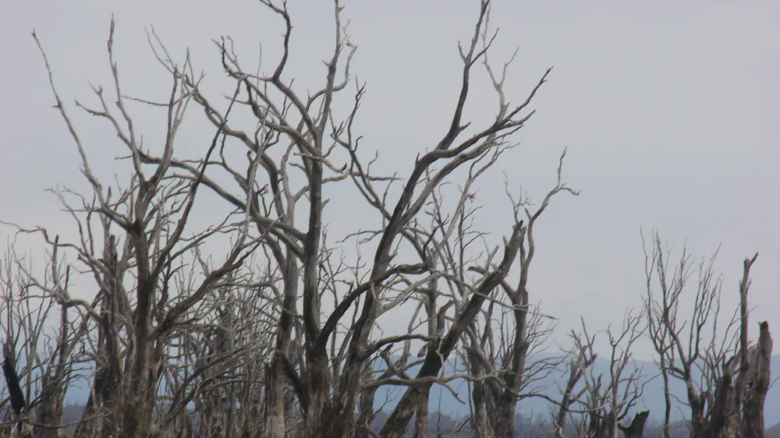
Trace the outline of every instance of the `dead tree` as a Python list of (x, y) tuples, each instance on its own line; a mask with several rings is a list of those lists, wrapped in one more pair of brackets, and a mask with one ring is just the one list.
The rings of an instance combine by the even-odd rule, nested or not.
[(8, 394), (13, 414), (12, 428), (17, 431), (21, 430), (23, 423), (17, 420), (24, 414), (26, 405), (23, 392), (20, 383), (19, 377), (16, 371), (16, 359), (13, 347), (7, 340), (4, 344), (4, 356), (2, 366)]
[(736, 405), (731, 408), (741, 410), (741, 438), (763, 438), (765, 433), (764, 410), (765, 399), (771, 383), (771, 359), (773, 343), (769, 330), (768, 323), (764, 321), (759, 324), (759, 336), (756, 344), (750, 347), (748, 339), (749, 322), (748, 293), (750, 286), (750, 270), (757, 258), (757, 253), (753, 258), (745, 259), (743, 266), (743, 277), (740, 283), (740, 359), (739, 374), (736, 380), (733, 401)]
[[(116, 133), (120, 147), (129, 157), (121, 171), (122, 184), (105, 185), (89, 165), (89, 137), (83, 138), (56, 90), (53, 69), (41, 48), (55, 102), (76, 147), (90, 192), (83, 195), (64, 189), (54, 191), (75, 223), (76, 237), (67, 243), (51, 238), (45, 228), (18, 228), (40, 234), (53, 250), (71, 253), (75, 269), (95, 287), (92, 301), (73, 296), (60, 270), (37, 286), (67, 311), (80, 316), (77, 335), (60, 346), (44, 391), (47, 399), (61, 399), (62, 372), (74, 361), (66, 355), (78, 341), (95, 372), (89, 377), (91, 392), (76, 436), (158, 437), (173, 431), (184, 435), (285, 437), (289, 432), (307, 437), (366, 435), (373, 413), (373, 391), (386, 384), (407, 388), (380, 434), (399, 437), (417, 413), (416, 435), (426, 435), (430, 386), (471, 377), (467, 374), (440, 375), (449, 357), (469, 338), (485, 314), (485, 302), (502, 301), (505, 317), (515, 328), (503, 358), (490, 352), (493, 370), (482, 373), (501, 387), (491, 389), (500, 399), (490, 411), (490, 424), (502, 435), (512, 435), (518, 393), (528, 382), (527, 356), (532, 334), (526, 277), (534, 252), (533, 225), (556, 193), (571, 190), (560, 180), (537, 209), (520, 218), (518, 204), (502, 247), (484, 239), (493, 249), (466, 261), (451, 251), (465, 235), (457, 226), (472, 212), (465, 206), (474, 196), (469, 187), (502, 157), (531, 116), (530, 103), (549, 75), (550, 69), (520, 102), (512, 105), (503, 90), (508, 63), (498, 74), (486, 58), (495, 36), (488, 34), (489, 0), (482, 0), (470, 41), (461, 47), (462, 79), (452, 117), (438, 141), (419, 153), (406, 180), (374, 173), (362, 154), (355, 121), (366, 89), (351, 76), (350, 63), (356, 49), (347, 36), (342, 5), (334, 1), (335, 37), (320, 89), (310, 93), (297, 87), (287, 70), (293, 21), (286, 5), (260, 1), (285, 24), (281, 56), (270, 74), (242, 64), (229, 37), (216, 40), (221, 68), (234, 84), (226, 100), (207, 96), (187, 57), (177, 63), (154, 33), (150, 33), (151, 48), (172, 79), (171, 93), (159, 102), (125, 95), (114, 50), (112, 22), (107, 45), (112, 82), (109, 92), (96, 86), (94, 105), (77, 103), (77, 108), (107, 123)], [(326, 233), (325, 208), (333, 186), (356, 188), (368, 211), (377, 215), (376, 227), (357, 230), (335, 244)], [(475, 68), (486, 68), (499, 102), (495, 119), (481, 126), (472, 125), (464, 115)], [(202, 110), (214, 136), (202, 140), (200, 155), (185, 157), (178, 149), (180, 128), (192, 105)], [(143, 147), (134, 115), (138, 107), (165, 111), (165, 140), (158, 149)], [(204, 227), (195, 227), (191, 217), (204, 189), (218, 196), (223, 219)], [(402, 307), (417, 308), (405, 334), (385, 336), (379, 328), (383, 317)], [(453, 207), (441, 200), (452, 193), (443, 188), (452, 180), (466, 183)], [(347, 261), (341, 242), (356, 242), (358, 261)], [(345, 95), (352, 109), (339, 119), (335, 103)], [(53, 403), (43, 417), (56, 424), (62, 404)], [(212, 242), (228, 248), (222, 258), (204, 253)], [(519, 285), (511, 288), (506, 281), (519, 258)], [(409, 350), (423, 344), (422, 358), (414, 359)], [(389, 195), (395, 183), (401, 186), (397, 200)], [(368, 248), (372, 258), (365, 264), (360, 254)], [(430, 225), (422, 219), (434, 204)], [(416, 365), (422, 366), (414, 377), (407, 370)], [(188, 406), (194, 406), (198, 421), (192, 420)]]
[[(723, 332), (716, 331), (716, 327), (724, 327), (720, 314), (721, 279), (715, 279), (712, 269), (714, 257), (699, 266), (699, 279), (690, 321), (683, 324), (683, 315), (677, 312), (691, 272), (690, 257), (684, 252), (677, 266), (670, 272), (668, 253), (663, 250), (660, 237), (655, 234), (651, 254), (646, 254), (647, 291), (646, 306), (649, 332), (664, 379), (665, 391), (669, 393), (669, 379), (680, 379), (686, 386), (686, 403), (690, 412), (690, 437), (714, 437), (763, 436), (763, 404), (769, 385), (768, 355), (771, 355), (772, 343), (767, 324), (762, 322), (758, 344), (752, 347), (748, 345), (748, 320), (747, 293), (750, 285), (749, 272), (757, 256), (745, 261), (743, 276), (740, 286), (740, 305)], [(667, 437), (670, 424), (671, 398), (667, 395), (664, 428)], [(693, 369), (699, 370), (701, 377), (697, 380)], [(659, 292), (653, 287), (653, 279), (657, 280)], [(752, 371), (752, 363), (756, 363), (756, 369)]]
[(582, 420), (578, 422), (574, 419), (574, 412), (579, 410), (577, 405), (581, 403), (588, 390), (588, 386), (580, 384), (585, 376), (598, 357), (594, 350), (595, 335), (589, 335), (583, 319), (582, 324), (582, 334), (572, 330), (570, 336), (574, 344), (573, 348), (566, 356), (564, 363), (568, 362), (567, 369), (566, 386), (561, 389), (561, 397), (551, 409), (552, 417), (552, 424), (556, 438), (565, 438), (567, 421), (571, 416), (574, 423), (585, 424)]
[[(180, 79), (175, 77), (169, 100), (163, 104), (167, 111), (166, 135), (159, 162), (145, 165), (139, 136), (128, 105), (129, 100), (121, 91), (118, 65), (114, 59), (112, 22), (108, 45), (108, 55), (113, 76), (114, 106), (110, 106), (102, 88), (95, 88), (97, 107), (77, 105), (87, 113), (107, 121), (114, 129), (120, 142), (131, 156), (128, 187), (107, 187), (94, 175), (89, 162), (87, 148), (59, 97), (47, 58), (43, 55), (56, 104), (81, 158), (82, 172), (93, 190), (89, 196), (80, 196), (67, 190), (58, 192), (61, 201), (76, 223), (79, 237), (75, 243), (63, 243), (50, 239), (44, 228), (25, 231), (39, 232), (52, 247), (74, 252), (84, 271), (91, 273), (99, 291), (93, 304), (74, 298), (55, 283), (48, 291), (66, 305), (76, 307), (98, 326), (97, 369), (88, 414), (105, 407), (101, 431), (104, 436), (148, 437), (155, 429), (153, 416), (157, 403), (158, 381), (169, 355), (168, 339), (190, 312), (238, 269), (263, 238), (249, 234), (247, 221), (240, 216), (228, 215), (224, 222), (203, 230), (192, 230), (188, 221), (211, 154), (217, 148), (222, 132), (218, 129), (207, 145), (206, 158), (193, 178), (177, 178), (171, 164), (178, 130), (192, 96), (184, 91)], [(235, 238), (223, 262), (215, 266), (198, 257), (198, 248), (218, 233), (231, 233)], [(172, 282), (175, 273), (184, 263), (194, 263), (199, 269), (194, 273), (201, 281), (188, 282), (185, 289), (178, 289)], [(102, 243), (102, 251), (95, 248)], [(71, 205), (74, 200), (82, 205)]]
[[(545, 320), (547, 317), (532, 307), (529, 301), (528, 283), (530, 267), (536, 250), (533, 229), (535, 223), (548, 206), (552, 197), (561, 192), (578, 193), (565, 185), (561, 180), (564, 152), (559, 163), (557, 184), (545, 197), (537, 209), (532, 212), (527, 206), (525, 200), (512, 201), (516, 216), (522, 208), (529, 224), (520, 237), (519, 279), (516, 287), (503, 280), (491, 298), (491, 302), (484, 316), (473, 321), (466, 330), (464, 348), (470, 371), (476, 380), (473, 384), (476, 433), (480, 435), (485, 428), (487, 436), (510, 437), (515, 435), (515, 414), (518, 402), (526, 395), (532, 396), (534, 392), (533, 383), (551, 372), (557, 363), (549, 359), (528, 359), (533, 349), (542, 350), (552, 328)], [(468, 268), (456, 264), (464, 257), (450, 258), (457, 272)], [(462, 286), (455, 288), (462, 296), (467, 295)], [(487, 268), (470, 268), (481, 273), (489, 272)], [(483, 410), (489, 424), (483, 424), (481, 418)], [(500, 323), (495, 327), (494, 317), (497, 312)]]
[[(590, 336), (583, 320), (582, 334), (572, 334), (575, 344), (576, 359), (570, 368), (567, 386), (558, 405), (557, 414), (553, 421), (557, 436), (562, 437), (565, 430), (567, 415), (577, 431), (579, 436), (585, 438), (617, 438), (621, 430), (634, 436), (641, 436), (648, 413), (636, 413), (630, 426), (622, 426), (642, 396), (646, 380), (641, 369), (636, 367), (633, 357), (632, 349), (636, 341), (644, 334), (643, 315), (634, 315), (629, 311), (625, 316), (621, 329), (615, 332), (609, 327), (604, 333), (609, 344), (608, 368), (607, 372), (597, 372), (593, 365), (597, 359), (592, 349), (597, 335)], [(582, 386), (577, 385), (582, 379)]]
[(34, 431), (36, 436), (47, 437), (58, 436), (65, 394), (72, 381), (82, 376), (76, 368), (85, 357), (77, 350), (87, 329), (81, 316), (73, 311), (70, 305), (62, 299), (70, 284), (70, 266), (62, 261), (56, 243), (51, 253), (47, 255), (46, 267), (41, 275), (33, 269), (33, 265), (27, 258), (19, 256), (11, 246), (0, 266), (0, 304), (4, 343), (4, 356), (3, 369), (6, 379), (10, 402), (20, 427)]
[(630, 424), (627, 426), (617, 425), (623, 433), (625, 438), (642, 438), (644, 433), (644, 427), (649, 415), (649, 411), (643, 411), (636, 414), (633, 418)]

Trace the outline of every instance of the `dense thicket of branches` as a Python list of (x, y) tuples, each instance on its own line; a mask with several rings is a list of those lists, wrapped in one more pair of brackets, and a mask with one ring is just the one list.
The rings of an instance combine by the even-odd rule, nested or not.
[[(517, 104), (504, 92), (509, 62), (496, 69), (487, 57), (496, 34), (489, 29), (490, 1), (481, 0), (469, 41), (460, 46), (461, 80), (448, 126), (399, 175), (376, 173), (375, 158), (365, 159), (356, 122), (365, 89), (349, 72), (356, 48), (349, 39), (339, 3), (334, 4), (335, 37), (319, 91), (307, 92), (296, 87), (288, 67), (292, 21), (286, 5), (260, 0), (285, 26), (281, 57), (268, 74), (240, 62), (228, 37), (216, 41), (222, 69), (234, 85), (223, 97), (206, 95), (188, 57), (177, 62), (153, 33), (152, 49), (172, 80), (170, 94), (158, 102), (123, 95), (111, 24), (107, 51), (113, 82), (109, 88), (96, 87), (92, 104), (67, 105), (59, 98), (52, 69), (39, 42), (56, 105), (78, 152), (90, 192), (54, 191), (74, 225), (71, 241), (52, 235), (44, 228), (16, 227), (19, 233), (39, 234), (48, 246), (46, 270), (37, 270), (30, 260), (10, 250), (0, 266), (0, 308), (2, 312), (6, 390), (0, 405), (8, 432), (55, 437), (65, 428), (79, 437), (389, 437), (400, 437), (409, 429), (418, 438), (430, 434), (429, 395), (436, 384), (471, 406), (468, 428), (475, 437), (516, 437), (518, 402), (527, 397), (543, 397), (551, 401), (551, 432), (560, 437), (575, 430), (581, 438), (641, 437), (648, 414), (636, 412), (646, 375), (632, 365), (632, 345), (648, 331), (657, 351), (664, 382), (676, 378), (687, 382), (693, 436), (714, 436), (712, 430), (729, 431), (727, 436), (758, 437), (772, 342), (764, 322), (756, 346), (748, 346), (747, 300), (750, 260), (741, 286), (742, 312), (734, 325), (741, 338), (714, 337), (704, 346), (701, 336), (717, 307), (718, 287), (705, 270), (690, 325), (677, 316), (677, 303), (688, 275), (686, 261), (670, 276), (659, 242), (648, 262), (647, 304), (640, 315), (628, 313), (621, 329), (590, 335), (585, 327), (571, 334), (572, 350), (561, 355), (537, 354), (549, 347), (554, 320), (540, 311), (528, 286), (536, 248), (534, 228), (558, 194), (578, 195), (563, 180), (564, 152), (555, 183), (536, 206), (506, 187), (512, 210), (506, 229), (493, 235), (476, 228), (475, 184), (515, 144), (516, 136), (534, 114), (530, 104), (550, 74), (549, 69)], [(89, 162), (89, 142), (69, 115), (75, 108), (108, 123), (128, 159), (117, 163), (117, 183), (102, 181)], [(324, 213), (330, 198), (347, 194), (350, 208), (365, 215), (363, 226), (338, 241), (328, 238)], [(464, 118), (476, 70), (486, 72), (498, 101), (494, 117), (482, 125)], [(158, 146), (144, 145), (134, 114), (149, 107), (165, 112), (165, 140)], [(193, 107), (202, 111), (214, 134), (182, 152), (179, 130)], [(90, 389), (80, 420), (63, 423), (63, 400), (73, 383)], [(372, 427), (382, 406), (376, 391), (387, 385), (401, 388), (400, 397), (378, 429)], [(594, 372), (596, 335), (610, 342), (608, 374)], [(568, 374), (559, 398), (538, 387), (543, 377), (564, 370)], [(224, 216), (204, 226), (193, 212), (200, 208)], [(691, 368), (704, 362), (706, 387), (693, 382)], [(392, 315), (394, 333), (384, 333), (378, 323)], [(661, 296), (650, 286), (654, 273), (660, 278)], [(466, 395), (453, 388), (454, 381), (468, 382)]]

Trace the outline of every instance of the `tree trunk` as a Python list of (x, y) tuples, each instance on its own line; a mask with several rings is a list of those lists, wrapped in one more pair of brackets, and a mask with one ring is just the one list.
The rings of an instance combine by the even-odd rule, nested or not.
[(133, 438), (146, 438), (150, 435), (153, 418), (154, 402), (156, 391), (156, 379), (153, 375), (154, 369), (152, 362), (152, 345), (148, 342), (143, 334), (136, 334), (136, 341), (144, 340), (135, 345), (136, 352), (125, 392), (126, 396), (123, 410), (120, 414), (122, 418), (119, 432), (122, 437)]
[(143, 224), (138, 218), (143, 216), (143, 205), (138, 202), (135, 221), (130, 227), (129, 233), (134, 247), (137, 277), (135, 314), (133, 320), (134, 329), (132, 347), (127, 355), (129, 363), (124, 381), (124, 396), (120, 404), (122, 408), (119, 435), (128, 438), (148, 438), (152, 424), (157, 380), (155, 374), (156, 368), (153, 361), (154, 343), (152, 336), (152, 304), (155, 298), (157, 279), (150, 262), (149, 245)]
[(284, 387), (284, 380), (279, 357), (275, 355), (266, 373), (265, 404), (263, 438), (283, 438), (285, 433)]
[(514, 419), (517, 402), (517, 398), (510, 394), (504, 393), (495, 402), (496, 404), (491, 413), (491, 422), (494, 432), (494, 438), (515, 438), (515, 424)]
[(428, 416), (429, 396), (428, 392), (418, 406), (415, 418), (414, 438), (426, 438), (428, 430)]
[(750, 350), (750, 368), (746, 379), (743, 408), (742, 438), (763, 438), (765, 433), (764, 410), (765, 401), (771, 380), (771, 374), (770, 363), (773, 346), (773, 341), (770, 334), (767, 322), (761, 322), (758, 343)]
[(286, 416), (284, 403), (285, 381), (280, 355), (284, 355), (288, 353), (292, 329), (293, 318), (296, 313), (296, 306), (298, 282), (298, 268), (295, 256), (289, 249), (284, 257), (280, 249), (274, 248), (274, 256), (284, 267), (283, 277), (284, 285), (282, 308), (276, 340), (276, 354), (271, 364), (266, 387), (264, 428), (263, 433), (263, 438), (284, 438), (286, 430)]
[(734, 436), (729, 433), (730, 428), (730, 424), (738, 413), (736, 408), (734, 392), (736, 386), (732, 383), (733, 379), (733, 370), (727, 367), (724, 371), (724, 373), (717, 385), (715, 393), (715, 400), (712, 407), (706, 427), (707, 431), (705, 435), (714, 438), (733, 438)]
[(354, 413), (350, 417), (351, 421), (347, 422), (339, 418), (334, 418), (334, 414), (331, 409), (328, 377), (329, 371), (327, 357), (323, 352), (313, 352), (309, 357), (307, 366), (308, 376), (307, 386), (308, 396), (308, 413), (306, 417), (306, 438), (311, 438), (337, 436), (347, 436), (347, 426), (354, 422)]
[[(473, 383), (472, 398), (474, 412), (472, 414), (471, 422), (472, 438), (489, 438), (489, 433), (485, 413), (485, 394), (483, 382), (476, 381)], [(469, 362), (469, 366), (472, 377), (479, 377), (480, 373), (480, 366), (477, 359), (474, 354), (467, 354)]]
[(706, 429), (705, 431), (706, 422), (704, 418), (703, 405), (700, 395), (696, 391), (691, 377), (687, 377), (686, 381), (688, 396), (688, 400), (691, 413), (691, 417), (689, 429), (690, 438), (705, 438)]
[[(4, 345), (4, 360), (2, 366), (7, 386), (12, 409), (16, 419), (23, 413), (26, 406), (23, 392), (21, 388), (18, 376), (15, 369), (16, 365), (16, 355), (8, 339)], [(13, 428), (16, 430), (21, 428), (22, 424), (20, 423)]]
[(661, 355), (661, 371), (663, 380), (664, 398), (664, 416), (662, 434), (662, 438), (670, 438), (671, 412), (672, 402), (671, 398), (669, 373), (665, 363), (665, 356)]
[(620, 428), (624, 434), (624, 438), (643, 438), (643, 435), (645, 424), (649, 415), (649, 411), (643, 411), (635, 415), (630, 425), (626, 427), (620, 426)]

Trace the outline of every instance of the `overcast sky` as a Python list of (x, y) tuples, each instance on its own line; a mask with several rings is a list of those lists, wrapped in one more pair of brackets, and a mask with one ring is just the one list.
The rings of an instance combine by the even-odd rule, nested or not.
[[(780, 325), (780, 182), (778, 142), (780, 135), (780, 3), (773, 1), (536, 1), (496, 0), (491, 21), (500, 31), (491, 59), (500, 63), (519, 50), (508, 77), (509, 98), (518, 103), (548, 67), (556, 67), (532, 105), (539, 111), (518, 136), (521, 145), (480, 187), (480, 202), (486, 206), (479, 223), (499, 237), (509, 232), (510, 210), (503, 193), (503, 174), (538, 200), (554, 182), (556, 160), (565, 146), (569, 148), (564, 180), (582, 191), (581, 197), (558, 197), (537, 229), (538, 256), (531, 281), (532, 302), (541, 301), (545, 312), (561, 319), (563, 328), (574, 326), (583, 315), (596, 330), (620, 320), (626, 308), (640, 308), (644, 277), (640, 227), (659, 230), (664, 240), (679, 249), (686, 241), (691, 254), (705, 257), (721, 246), (716, 270), (724, 272), (727, 304), (735, 305), (743, 258), (758, 251), (749, 303), (755, 307), (752, 320), (768, 320), (776, 333)], [(116, 55), (128, 95), (166, 99), (170, 80), (152, 57), (144, 29), (152, 25), (178, 59), (190, 48), (196, 69), (207, 72), (206, 87), (227, 92), (213, 38), (229, 34), (249, 64), (255, 61), (262, 42), (265, 69), (275, 63), (281, 31), (279, 20), (251, 0), (208, 1), (162, 0), (113, 1), (83, 0), (65, 2), (19, 1), (5, 4), (0, 15), (0, 150), (0, 220), (64, 230), (67, 226), (55, 198), (44, 190), (63, 184), (84, 188), (75, 147), (55, 109), (41, 58), (30, 35), (35, 28), (49, 56), (62, 97), (75, 116), (74, 98), (92, 103), (89, 82), (110, 86), (105, 46), (111, 14), (117, 19)], [(385, 1), (346, 1), (351, 39), (359, 47), (352, 70), (368, 88), (357, 127), (367, 145), (385, 155), (384, 167), (406, 176), (417, 153), (433, 146), (446, 130), (457, 93), (460, 70), (457, 42), (470, 38), (478, 5), (477, 0)], [(332, 5), (325, 1), (291, 0), (290, 4), (295, 30), (289, 75), (304, 87), (313, 87), (324, 73), (321, 61), (330, 54), (333, 30)], [(113, 157), (125, 153), (105, 126), (79, 114), (76, 119), (99, 174), (111, 176)], [(495, 114), (495, 101), (483, 81), (470, 98), (468, 114), (479, 121)], [(138, 118), (152, 128), (159, 115), (139, 108)], [(193, 125), (185, 137), (196, 141), (201, 132)], [(0, 236), (9, 236), (12, 230), (2, 226)]]

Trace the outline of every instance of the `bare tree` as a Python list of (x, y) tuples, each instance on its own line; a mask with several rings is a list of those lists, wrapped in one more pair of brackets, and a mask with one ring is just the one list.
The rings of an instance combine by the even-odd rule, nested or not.
[[(495, 436), (514, 436), (516, 405), (547, 363), (528, 361), (529, 350), (550, 335), (544, 317), (530, 305), (527, 281), (535, 249), (533, 228), (553, 196), (561, 192), (577, 193), (562, 182), (562, 155), (555, 186), (534, 211), (526, 201), (517, 202), (502, 245), (468, 225), (478, 210), (471, 206), (477, 180), (499, 162), (533, 113), (529, 107), (550, 69), (519, 103), (512, 104), (504, 90), (509, 62), (496, 72), (487, 57), (496, 35), (488, 30), (490, 0), (482, 0), (470, 41), (460, 47), (462, 80), (451, 119), (437, 142), (419, 153), (406, 180), (375, 173), (359, 148), (356, 119), (366, 89), (349, 72), (356, 48), (348, 38), (341, 3), (334, 1), (335, 38), (320, 90), (308, 93), (297, 87), (287, 70), (293, 21), (286, 5), (260, 0), (285, 26), (282, 55), (269, 74), (243, 64), (228, 37), (215, 40), (222, 69), (234, 83), (226, 98), (207, 97), (187, 55), (177, 62), (153, 31), (148, 35), (153, 52), (172, 80), (170, 92), (161, 102), (126, 95), (114, 49), (113, 20), (107, 44), (112, 84), (94, 88), (93, 104), (76, 102), (76, 108), (110, 125), (128, 159), (117, 166), (116, 183), (106, 184), (90, 166), (89, 137), (81, 135), (55, 85), (54, 71), (36, 35), (57, 108), (74, 143), (89, 190), (83, 194), (63, 187), (53, 191), (74, 225), (71, 240), (52, 237), (45, 227), (17, 227), (19, 232), (38, 234), (52, 251), (49, 272), (42, 276), (25, 271), (19, 288), (40, 291), (44, 315), (27, 309), (34, 298), (5, 291), (8, 327), (23, 327), (29, 338), (23, 370), (17, 374), (24, 397), (16, 418), (51, 435), (61, 426), (62, 400), (75, 366), (83, 364), (91, 393), (74, 433), (79, 437), (258, 436), (371, 436), (376, 389), (386, 385), (406, 388), (379, 435), (399, 438), (416, 414), (415, 436), (427, 436), (430, 387), (458, 380), (467, 380), (496, 401), (484, 401)], [(337, 187), (348, 187), (379, 220), (335, 242), (327, 236), (325, 208)], [(485, 67), (499, 102), (495, 118), (482, 126), (473, 125), (464, 117), (474, 70)], [(201, 109), (213, 130), (193, 159), (179, 151), (179, 131), (192, 106)], [(159, 148), (145, 147), (135, 116), (139, 109), (165, 113), (164, 141)], [(201, 227), (193, 217), (206, 189), (217, 196), (219, 219)], [(380, 329), (382, 319), (401, 310), (411, 314), (404, 333), (386, 336)], [(60, 310), (59, 321), (47, 350), (36, 340), (46, 333), (47, 312)], [(16, 374), (17, 331), (8, 332), (6, 361)], [(448, 359), (461, 351), (471, 360), (468, 372), (448, 369)], [(69, 286), (71, 272), (89, 286), (75, 293)], [(339, 118), (335, 103), (346, 98), (351, 110)], [(347, 243), (355, 242), (356, 261), (345, 253)], [(510, 285), (515, 260), (519, 260), (516, 286)], [(487, 251), (473, 250), (469, 242), (484, 242)], [(462, 184), (458, 191), (447, 188), (452, 180)], [(68, 254), (70, 263), (62, 263), (59, 254)], [(24, 415), (37, 405), (35, 418)], [(411, 349), (422, 346), (416, 359)]]
[[(149, 167), (143, 164), (140, 136), (121, 90), (118, 65), (114, 59), (112, 22), (108, 45), (109, 61), (113, 75), (114, 105), (110, 106), (102, 88), (94, 88), (98, 107), (90, 107), (77, 103), (88, 114), (107, 120), (131, 155), (128, 187), (105, 187), (91, 169), (86, 148), (56, 90), (47, 58), (43, 56), (49, 73), (56, 104), (82, 159), (82, 172), (92, 188), (91, 196), (82, 196), (67, 190), (57, 192), (63, 205), (75, 221), (79, 237), (76, 243), (63, 243), (50, 239), (44, 228), (23, 231), (40, 232), (53, 249), (63, 248), (76, 253), (82, 270), (91, 274), (99, 291), (93, 303), (74, 298), (55, 281), (51, 287), (39, 286), (66, 305), (77, 307), (96, 323), (98, 338), (95, 347), (96, 374), (87, 413), (91, 414), (104, 407), (105, 416), (102, 422), (102, 436), (148, 437), (153, 431), (154, 415), (161, 373), (170, 357), (170, 338), (206, 297), (221, 287), (252, 253), (264, 237), (250, 235), (245, 215), (229, 214), (222, 223), (199, 230), (189, 228), (189, 219), (211, 155), (218, 145), (221, 132), (219, 128), (209, 145), (205, 158), (192, 178), (175, 177), (172, 159), (177, 133), (192, 97), (182, 86), (180, 78), (174, 77), (169, 100), (163, 105), (167, 113), (166, 135), (160, 161)], [(199, 256), (199, 248), (219, 233), (231, 233), (234, 237), (231, 247), (223, 261), (216, 266)], [(195, 263), (189, 281), (174, 284), (176, 273), (187, 263)], [(84, 434), (95, 433), (87, 425)]]
[(18, 256), (13, 247), (9, 248), (0, 268), (0, 297), (3, 313), (1, 317), (4, 339), (4, 358), (3, 369), (6, 380), (12, 411), (18, 420), (22, 420), (27, 429), (34, 425), (36, 436), (58, 436), (65, 394), (73, 380), (83, 377), (80, 368), (86, 359), (83, 353), (82, 337), (87, 330), (86, 321), (62, 298), (69, 288), (71, 267), (62, 260), (55, 244), (52, 252), (47, 255), (46, 267), (42, 275), (37, 276), (31, 258)]
[[(663, 249), (660, 237), (655, 234), (651, 254), (646, 253), (647, 296), (646, 301), (648, 329), (662, 374), (666, 396), (666, 409), (664, 423), (664, 438), (669, 436), (672, 397), (670, 389), (670, 379), (678, 379), (686, 385), (686, 399), (684, 403), (690, 411), (690, 433), (692, 437), (716, 437), (763, 436), (763, 404), (770, 380), (768, 362), (772, 347), (767, 323), (761, 323), (758, 343), (751, 348), (748, 344), (748, 314), (747, 293), (750, 285), (749, 272), (758, 255), (745, 261), (743, 277), (740, 283), (740, 305), (732, 318), (723, 323), (720, 303), (722, 280), (714, 277), (713, 268), (714, 256), (699, 265), (698, 282), (691, 315), (686, 322), (678, 311), (692, 268), (691, 260), (685, 251), (673, 271), (669, 263), (669, 253)], [(751, 371), (753, 362), (757, 368)]]
[(740, 362), (739, 373), (736, 379), (733, 400), (736, 409), (741, 409), (741, 428), (740, 432), (742, 438), (763, 438), (765, 433), (764, 412), (765, 399), (770, 386), (771, 376), (771, 359), (773, 343), (769, 330), (768, 323), (764, 321), (759, 324), (759, 335), (756, 345), (749, 346), (748, 328), (749, 324), (748, 293), (750, 286), (750, 270), (758, 256), (757, 252), (754, 257), (745, 259), (743, 265), (743, 275), (740, 285)]
[(636, 341), (644, 335), (643, 315), (635, 315), (629, 312), (625, 315), (620, 331), (615, 332), (609, 327), (604, 333), (609, 344), (608, 368), (606, 372), (598, 372), (594, 366), (597, 356), (594, 350), (597, 334), (590, 335), (584, 321), (582, 321), (582, 333), (572, 331), (571, 336), (575, 344), (569, 355), (568, 380), (560, 398), (553, 410), (552, 421), (556, 437), (561, 438), (565, 436), (567, 421), (573, 426), (580, 438), (617, 438), (620, 431), (623, 431), (626, 437), (641, 437), (649, 412), (637, 412), (628, 426), (622, 425), (641, 399), (646, 379), (641, 368), (637, 367), (633, 357), (632, 349)]
[[(525, 396), (535, 396), (533, 383), (548, 375), (558, 362), (554, 359), (547, 358), (528, 360), (533, 348), (540, 350), (546, 347), (545, 342), (550, 335), (552, 327), (538, 309), (532, 309), (529, 302), (528, 283), (530, 267), (536, 250), (533, 229), (535, 223), (548, 206), (552, 197), (561, 192), (579, 194), (562, 183), (561, 174), (565, 152), (559, 163), (557, 183), (534, 212), (529, 209), (525, 200), (513, 201), (516, 218), (522, 208), (529, 224), (520, 237), (519, 279), (515, 288), (504, 279), (495, 294), (491, 294), (489, 306), (483, 317), (472, 322), (465, 332), (464, 348), (471, 373), (475, 380), (472, 392), (475, 432), (479, 436), (511, 437), (515, 435), (515, 414), (518, 402)], [(450, 257), (452, 266), (464, 257)], [(470, 268), (481, 273), (489, 272), (487, 268)], [(466, 270), (465, 266), (454, 266), (456, 271)], [(487, 415), (489, 425), (482, 420), (482, 415)], [(464, 287), (459, 287), (460, 294), (465, 296)]]
[(580, 404), (587, 392), (588, 387), (580, 384), (586, 373), (594, 363), (598, 356), (594, 351), (595, 335), (589, 335), (584, 321), (582, 321), (582, 334), (572, 330), (570, 336), (574, 344), (573, 348), (568, 353), (563, 363), (567, 363), (567, 374), (566, 385), (562, 388), (560, 400), (551, 408), (552, 424), (556, 438), (565, 438), (567, 419), (571, 416), (571, 422), (581, 426), (577, 430), (584, 430), (585, 419), (584, 415), (578, 422), (573, 414), (580, 409), (575, 405)]
[[(585, 383), (587, 390), (586, 408), (589, 415), (588, 436), (595, 438), (616, 438), (622, 428), (620, 424), (629, 414), (643, 394), (644, 382), (642, 370), (636, 367), (631, 350), (634, 344), (644, 333), (644, 327), (639, 326), (642, 322), (642, 315), (633, 315), (629, 312), (625, 317), (620, 331), (613, 333), (611, 329), (607, 329), (606, 334), (610, 348), (609, 371), (606, 375), (601, 374), (597, 375), (592, 371), (585, 376)], [(647, 415), (640, 415), (636, 418), (646, 418)]]

